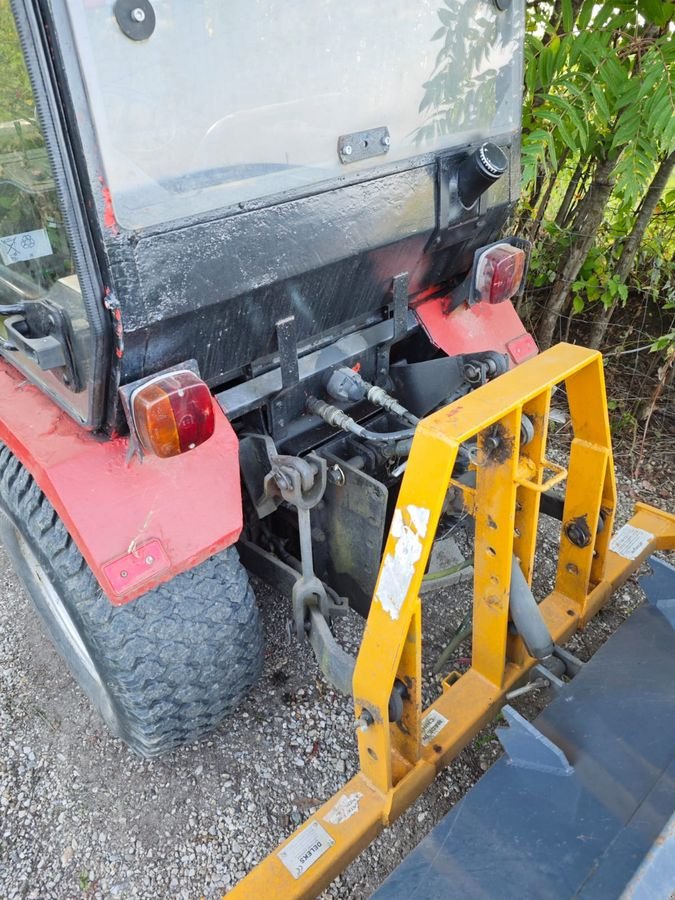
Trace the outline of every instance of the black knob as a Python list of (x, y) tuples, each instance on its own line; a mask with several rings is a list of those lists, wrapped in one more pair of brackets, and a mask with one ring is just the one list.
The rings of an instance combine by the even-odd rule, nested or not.
[(458, 170), (458, 195), (463, 206), (468, 209), (474, 205), (482, 193), (501, 177), (508, 168), (508, 160), (502, 149), (494, 143), (488, 142), (482, 145), (460, 164)]

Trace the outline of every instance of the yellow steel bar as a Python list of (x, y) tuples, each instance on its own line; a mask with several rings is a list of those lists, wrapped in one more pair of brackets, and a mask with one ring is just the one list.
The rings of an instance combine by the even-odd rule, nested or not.
[[(388, 791), (394, 783), (391, 748), (395, 748), (414, 765), (419, 756), (419, 723), (421, 711), (421, 665), (419, 588), (431, 549), (450, 477), (456, 459), (457, 443), (437, 431), (430, 433), (424, 420), (417, 429), (385, 548), (384, 555), (353, 679), (353, 689), (357, 718), (365, 714), (373, 720), (371, 726), (358, 733), (361, 770), (381, 791)], [(405, 705), (404, 728), (390, 726), (388, 712), (389, 701), (396, 677), (405, 685), (410, 699)]]
[(603, 488), (609, 460), (609, 450), (575, 438), (572, 443), (570, 454), (569, 474), (565, 499), (556, 584), (556, 589), (578, 604), (583, 605), (589, 586), (599, 520), (603, 497)]
[(513, 409), (491, 428), (480, 431), (478, 444), (480, 461), (476, 471), (473, 633), (472, 667), (496, 686), (501, 686), (504, 673), (509, 612), (510, 581), (513, 555), (516, 478), (518, 465), (521, 419), (520, 409)]
[(603, 521), (603, 528), (595, 537), (595, 552), (591, 568), (591, 579), (593, 583), (599, 583), (603, 577), (603, 571), (607, 546), (613, 531), (616, 506), (616, 484), (612, 452), (611, 433), (607, 406), (604, 373), (602, 357), (598, 356), (585, 367), (566, 379), (565, 383), (575, 438), (588, 442), (607, 449), (607, 466), (601, 487), (602, 493), (601, 509)]
[[(593, 541), (582, 559), (584, 583), (595, 585), (579, 603), (578, 585), (553, 592), (539, 606), (555, 643), (563, 643), (655, 549), (675, 548), (675, 517), (640, 504), (621, 541), (622, 528), (608, 549), (609, 529), (596, 534), (601, 507), (610, 527), (615, 507), (615, 487), (600, 355), (582, 348), (560, 345), (421, 422), (418, 428), (396, 509), (353, 681), (356, 717), (367, 711), (372, 721), (358, 737), (362, 771), (234, 889), (232, 896), (249, 900), (268, 894), (288, 898), (314, 898), (379, 831), (409, 806), (434, 777), (500, 709), (508, 690), (523, 679), (535, 662), (514, 640), (505, 646), (503, 626), (509, 602), (489, 619), (489, 591), (497, 587), (502, 601), (506, 565), (514, 540), (514, 522), (521, 521), (525, 530), (515, 537), (530, 570), (536, 503), (517, 520), (500, 500), (503, 488), (515, 507), (517, 491), (529, 491), (522, 483), (524, 469), (518, 453), (519, 418), (524, 404), (533, 414), (547, 408), (551, 387), (564, 380), (567, 384), (575, 436), (570, 478), (573, 487), (565, 513), (572, 514), (585, 490), (577, 468), (584, 465), (593, 487), (587, 497)], [(474, 636), (474, 659), (480, 663), (453, 682), (422, 715), (420, 708), (420, 607), (418, 591), (460, 442), (481, 434), (476, 491), (456, 482), (477, 517), (476, 551), (483, 574), (477, 586), (482, 606)], [(510, 450), (483, 469), (489, 428), (498, 424)], [(395, 678), (407, 691), (402, 725), (389, 724), (387, 708)], [(530, 450), (535, 468), (533, 486), (543, 484), (546, 414), (537, 443)], [(498, 664), (493, 665), (477, 645), (491, 642)], [(490, 525), (488, 505), (498, 514), (497, 530)], [(569, 548), (563, 546), (560, 556), (571, 562)], [(482, 564), (491, 559), (493, 570)]]
[(428, 429), (445, 436), (450, 435), (458, 443), (467, 440), (483, 428), (488, 427), (509, 412), (526, 404), (546, 388), (559, 384), (596, 360), (602, 361), (599, 353), (576, 345), (559, 344), (512, 370), (457, 401), (427, 417), (424, 422)]
[[(540, 493), (519, 485), (516, 497), (514, 527), (514, 553), (518, 558), (527, 581), (531, 583), (534, 561), (540, 500)], [(551, 389), (549, 386), (523, 407), (523, 415), (527, 416), (534, 425), (534, 435), (529, 443), (522, 448), (521, 453), (534, 464), (535, 470), (532, 480), (535, 485), (543, 485), (544, 479), (545, 459), (551, 396)]]

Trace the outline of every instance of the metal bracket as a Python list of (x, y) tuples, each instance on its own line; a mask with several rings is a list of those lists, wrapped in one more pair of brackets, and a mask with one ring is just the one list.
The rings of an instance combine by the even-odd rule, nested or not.
[(569, 763), (563, 751), (547, 738), (534, 726), (508, 705), (501, 709), (509, 727), (497, 727), (496, 734), (511, 762), (515, 766), (561, 776), (568, 776), (574, 774), (574, 769)]
[(292, 587), (293, 616), (296, 634), (301, 641), (305, 638), (309, 627), (308, 612), (317, 606), (324, 619), (330, 619), (332, 607), (325, 587), (314, 571), (310, 510), (318, 504), (325, 492), (327, 481), (327, 464), (325, 459), (315, 454), (302, 458), (278, 454), (272, 438), (265, 434), (264, 439), (272, 469), (264, 479), (264, 493), (269, 496), (279, 495), (297, 510), (302, 574)]
[(571, 679), (580, 673), (585, 663), (568, 651), (563, 648), (556, 645), (553, 651), (553, 656), (560, 660), (563, 664), (565, 669), (565, 675)]
[(403, 337), (407, 332), (407, 315), (409, 299), (409, 278), (408, 271), (394, 276), (393, 281), (393, 310), (394, 332), (393, 340), (395, 341)]
[[(331, 631), (328, 622), (316, 607), (311, 607), (309, 611), (307, 622), (309, 626), (308, 638), (320, 667), (327, 680), (338, 690), (347, 695), (352, 693), (352, 680), (355, 663), (355, 659), (338, 644)], [(240, 558), (246, 567), (287, 596), (292, 596), (295, 587), (303, 577), (299, 572), (269, 552), (250, 542), (244, 540), (239, 543)], [(328, 596), (333, 617), (345, 613), (348, 607), (346, 599), (338, 596), (329, 587), (323, 586)]]
[(297, 347), (297, 338), (296, 321), (293, 315), (276, 322), (276, 330), (279, 353), (282, 384), (282, 388), (289, 388), (299, 383), (299, 371)]
[(347, 164), (356, 162), (376, 156), (385, 154), (389, 151), (391, 140), (389, 129), (385, 126), (380, 127), (360, 132), (343, 135), (338, 138), (338, 153), (341, 163)]
[(8, 342), (18, 351), (23, 353), (44, 371), (61, 370), (61, 379), (66, 386), (75, 392), (82, 391), (83, 385), (77, 365), (72, 328), (68, 314), (58, 305), (45, 298), (33, 301), (28, 301), (22, 304), (22, 313), (5, 318), (4, 326)]

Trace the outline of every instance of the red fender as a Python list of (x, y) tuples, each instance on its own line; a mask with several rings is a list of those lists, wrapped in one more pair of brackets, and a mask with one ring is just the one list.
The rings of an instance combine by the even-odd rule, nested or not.
[(495, 351), (508, 354), (511, 368), (538, 354), (537, 345), (524, 326), (510, 301), (497, 304), (482, 302), (470, 307), (463, 305), (452, 311), (446, 312), (448, 298), (437, 297), (425, 301), (415, 307), (414, 311), (432, 342), (450, 356), (486, 351)]
[(214, 401), (215, 431), (211, 438), (191, 452), (165, 460), (147, 455), (141, 462), (137, 456), (127, 464), (128, 438), (105, 439), (81, 428), (8, 363), (0, 361), (0, 438), (28, 470), (60, 516), (107, 597), (116, 605), (121, 605), (238, 541), (242, 526), (242, 508), (237, 437), (220, 407)]

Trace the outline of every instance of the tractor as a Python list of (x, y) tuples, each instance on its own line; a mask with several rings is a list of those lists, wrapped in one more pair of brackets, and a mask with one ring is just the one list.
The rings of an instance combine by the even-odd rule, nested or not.
[[(352, 696), (362, 772), (234, 890), (237, 896), (313, 896), (418, 795), (519, 687), (536, 675), (563, 689), (580, 668), (562, 645), (655, 550), (675, 547), (675, 518), (643, 504), (614, 535), (616, 492), (601, 356), (565, 343), (541, 353), (515, 310), (525, 286), (530, 246), (506, 228), (518, 197), (525, 0), (394, 0), (386, 8), (370, 2), (103, 0), (0, 0), (0, 537), (57, 648), (111, 731), (140, 756), (153, 757), (203, 737), (235, 709), (262, 672), (263, 638), (250, 572), (286, 596), (292, 628), (332, 685)], [(421, 700), (422, 582), (427, 576), (440, 522), (464, 520), (473, 551), (458, 564), (432, 573), (441, 580), (472, 564), (474, 584), (472, 666), (444, 678), (440, 697), (424, 711)], [(561, 522), (556, 590), (537, 599), (531, 589), (538, 521), (543, 514)], [(565, 395), (574, 437), (566, 466), (546, 457), (551, 396)], [(368, 620), (357, 658), (335, 640), (332, 623), (351, 608)]]

